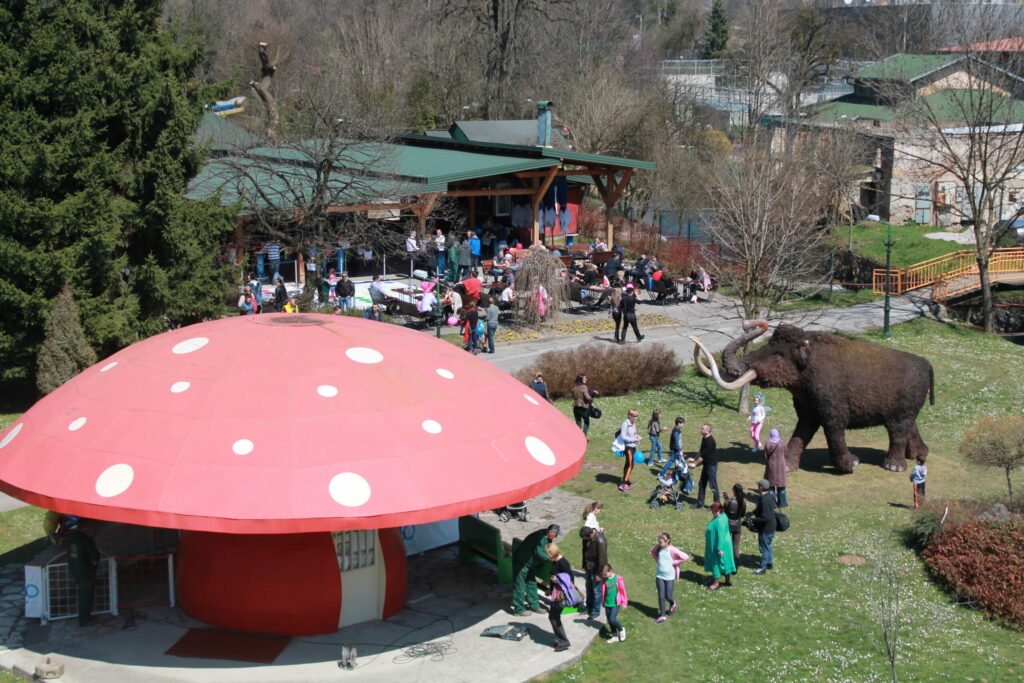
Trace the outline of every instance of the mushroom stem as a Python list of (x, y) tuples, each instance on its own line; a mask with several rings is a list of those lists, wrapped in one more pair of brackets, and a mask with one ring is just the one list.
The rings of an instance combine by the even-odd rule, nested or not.
[(719, 387), (726, 390), (734, 390), (739, 389), (748, 384), (757, 378), (757, 372), (751, 369), (746, 371), (735, 380), (730, 382), (725, 381), (720, 375), (716, 362), (710, 352), (697, 337), (690, 337), (696, 346), (695, 349), (695, 360), (698, 360), (698, 366), (700, 368), (699, 355), (703, 354), (710, 364), (710, 375)]

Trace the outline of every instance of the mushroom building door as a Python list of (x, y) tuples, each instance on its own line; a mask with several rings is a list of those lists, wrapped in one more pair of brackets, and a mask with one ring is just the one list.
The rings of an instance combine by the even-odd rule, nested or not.
[(332, 532), (338, 559), (342, 592), (341, 612), (339, 619), (339, 628), (362, 622), (381, 618), (384, 589), (383, 564), (381, 551), (378, 546), (378, 534), (374, 529)]

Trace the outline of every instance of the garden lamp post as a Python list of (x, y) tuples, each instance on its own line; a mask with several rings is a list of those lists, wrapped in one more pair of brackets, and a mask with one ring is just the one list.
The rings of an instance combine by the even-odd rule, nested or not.
[(890, 317), (891, 309), (890, 294), (892, 274), (890, 269), (891, 265), (891, 252), (893, 243), (891, 236), (891, 223), (887, 229), (887, 239), (885, 243), (886, 251), (886, 279), (884, 299), (884, 312), (883, 335), (886, 339), (890, 337)]

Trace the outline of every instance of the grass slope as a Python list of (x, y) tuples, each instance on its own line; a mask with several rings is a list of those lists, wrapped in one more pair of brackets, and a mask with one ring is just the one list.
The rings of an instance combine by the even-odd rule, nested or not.
[[(944, 231), (934, 226), (919, 226), (914, 224), (892, 225), (893, 250), (891, 263), (893, 267), (900, 268), (909, 266), (931, 258), (962, 249), (969, 249), (973, 245), (962, 245), (954, 242), (927, 238), (925, 234)], [(887, 225), (883, 223), (866, 222), (852, 226), (841, 226), (834, 228), (831, 242), (834, 247), (842, 249), (850, 249), (857, 254), (881, 264), (885, 263), (885, 244), (887, 237)]]
[[(701, 564), (688, 562), (675, 590), (680, 610), (665, 623), (656, 625), (657, 601), (650, 549), (659, 531), (671, 532), (675, 544), (692, 555), (702, 556), (708, 512), (692, 510), (649, 509), (645, 502), (655, 479), (640, 465), (632, 494), (615, 491), (623, 462), (609, 451), (612, 434), (630, 406), (640, 409), (642, 428), (654, 407), (662, 409), (662, 424), (670, 424), (677, 413), (686, 416), (684, 447), (689, 453), (697, 448), (699, 424), (713, 423), (721, 457), (718, 480), (725, 489), (738, 482), (750, 489), (763, 472), (763, 455), (750, 453), (746, 417), (735, 412), (737, 395), (718, 391), (711, 382), (688, 371), (680, 381), (665, 388), (599, 401), (606, 418), (593, 423), (584, 471), (566, 486), (572, 491), (607, 504), (601, 520), (607, 531), (610, 561), (626, 578), (632, 603), (620, 618), (629, 633), (627, 643), (610, 645), (598, 639), (579, 664), (553, 677), (557, 680), (816, 681), (888, 681), (888, 663), (881, 648), (870, 597), (873, 577), (879, 562), (894, 563), (902, 573), (906, 623), (899, 665), (901, 680), (1021, 680), (1024, 676), (1024, 634), (986, 620), (973, 610), (957, 606), (927, 579), (922, 564), (901, 542), (901, 531), (912, 518), (912, 495), (907, 473), (890, 473), (880, 468), (888, 443), (884, 428), (848, 432), (848, 442), (862, 462), (853, 475), (836, 475), (829, 466), (824, 438), (819, 434), (804, 457), (801, 471), (790, 475), (789, 498), (792, 529), (775, 537), (775, 571), (761, 578), (750, 574), (758, 559), (756, 536), (744, 530), (741, 568), (732, 588), (708, 593)], [(982, 414), (1019, 411), (1018, 384), (1024, 373), (1024, 348), (962, 328), (921, 320), (894, 327), (892, 346), (923, 355), (935, 365), (937, 404), (923, 408), (918, 424), (931, 449), (929, 491), (933, 498), (1005, 495), (1005, 484), (998, 471), (966, 468), (956, 449), (965, 425)], [(796, 419), (787, 392), (767, 390), (768, 428), (777, 427), (787, 439)], [(575, 529), (566, 531), (564, 546), (574, 567), (580, 566), (580, 548)], [(872, 558), (864, 567), (839, 564), (835, 558), (848, 552)], [(558, 407), (570, 414), (572, 405), (563, 401)], [(864, 337), (879, 342), (879, 334)]]

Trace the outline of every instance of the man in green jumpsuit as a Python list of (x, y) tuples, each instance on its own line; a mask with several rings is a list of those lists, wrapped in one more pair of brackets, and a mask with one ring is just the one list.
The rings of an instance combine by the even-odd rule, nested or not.
[(100, 557), (94, 541), (86, 532), (91, 529), (91, 523), (84, 519), (79, 521), (78, 526), (68, 534), (65, 540), (70, 570), (76, 581), (77, 592), (78, 621), (80, 626), (85, 626), (90, 622), (96, 579), (96, 572)]
[(528, 535), (516, 549), (513, 555), (513, 614), (519, 616), (530, 610), (539, 613), (543, 613), (540, 607), (536, 584), (536, 570), (549, 559), (545, 551), (546, 546), (557, 538), (560, 533), (560, 526), (553, 524), (545, 529), (538, 530)]

